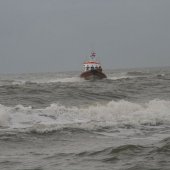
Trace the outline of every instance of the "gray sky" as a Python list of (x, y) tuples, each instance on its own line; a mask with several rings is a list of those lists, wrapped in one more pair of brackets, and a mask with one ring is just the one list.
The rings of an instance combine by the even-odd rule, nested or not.
[(81, 70), (81, 65), (84, 61), (85, 57), (89, 55), (91, 49), (95, 49), (105, 69), (141, 67), (158, 66), (170, 66), (170, 0), (0, 0), (0, 73), (11, 73), (58, 71)]

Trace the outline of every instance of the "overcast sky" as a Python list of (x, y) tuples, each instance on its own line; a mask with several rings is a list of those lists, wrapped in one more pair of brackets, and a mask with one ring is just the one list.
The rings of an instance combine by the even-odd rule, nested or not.
[(102, 64), (105, 69), (127, 68), (140, 67), (165, 66), (170, 66), (170, 0), (0, 0), (0, 73), (50, 72), (77, 70), (81, 70), (81, 65), (89, 54), (90, 50), (94, 49), (99, 57)]

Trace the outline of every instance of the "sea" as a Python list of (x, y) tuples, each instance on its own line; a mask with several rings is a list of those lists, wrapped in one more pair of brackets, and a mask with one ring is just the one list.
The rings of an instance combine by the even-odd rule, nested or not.
[(104, 70), (108, 78), (101, 80), (86, 80), (79, 78), (80, 72), (78, 71), (67, 72), (45, 73), (9, 74), (0, 74), (0, 170), (170, 170), (170, 67), (154, 68), (143, 68)]

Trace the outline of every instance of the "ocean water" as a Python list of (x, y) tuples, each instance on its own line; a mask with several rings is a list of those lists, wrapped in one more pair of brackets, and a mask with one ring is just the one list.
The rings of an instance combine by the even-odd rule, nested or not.
[(48, 73), (24, 74), (11, 75), (7, 74), (0, 75), (0, 170), (88, 170), (154, 170), (170, 170), (170, 66), (163, 68), (154, 68), (119, 70), (106, 70), (108, 78), (103, 80), (91, 81), (84, 80), (79, 78), (79, 72)]

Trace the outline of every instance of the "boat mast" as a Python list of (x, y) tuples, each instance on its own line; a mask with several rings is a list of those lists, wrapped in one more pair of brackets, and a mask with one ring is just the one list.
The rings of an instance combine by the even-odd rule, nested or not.
[(92, 50), (90, 57), (91, 62), (92, 61), (96, 61), (96, 53), (93, 51)]

